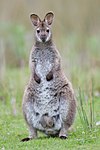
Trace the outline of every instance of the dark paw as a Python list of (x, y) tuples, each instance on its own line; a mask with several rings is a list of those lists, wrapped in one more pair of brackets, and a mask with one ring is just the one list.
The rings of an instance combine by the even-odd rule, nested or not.
[(41, 79), (36, 75), (38, 74), (34, 73), (34, 79), (39, 85), (41, 81)]
[(27, 138), (29, 137), (22, 139), (21, 142), (26, 142), (30, 140), (31, 140), (31, 138)]
[(51, 70), (47, 75), (46, 78), (47, 81), (49, 81), (53, 79), (53, 74)]

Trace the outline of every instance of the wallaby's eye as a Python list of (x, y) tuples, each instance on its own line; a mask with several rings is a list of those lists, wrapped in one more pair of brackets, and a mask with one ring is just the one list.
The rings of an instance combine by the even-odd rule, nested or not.
[(47, 29), (46, 32), (49, 33), (49, 29)]
[(38, 28), (37, 33), (40, 33), (40, 30)]

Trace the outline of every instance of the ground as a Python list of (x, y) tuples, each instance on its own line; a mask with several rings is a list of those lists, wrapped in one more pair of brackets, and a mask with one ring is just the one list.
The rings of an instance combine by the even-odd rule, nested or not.
[[(100, 120), (99, 116), (100, 112), (99, 106), (100, 102), (98, 95), (95, 96), (94, 101), (94, 125), (92, 129), (84, 129), (82, 125), (82, 123), (79, 117), (78, 110), (76, 116), (75, 121), (71, 130), (69, 133), (69, 135), (68, 139), (64, 140), (58, 138), (54, 138), (48, 137), (45, 135), (41, 133), (39, 133), (39, 138), (26, 142), (21, 142), (21, 138), (22, 139), (28, 136), (28, 132), (26, 123), (25, 122), (23, 117), (21, 105), (22, 103), (22, 97), (25, 85), (27, 83), (29, 75), (28, 70), (29, 69), (11, 69), (13, 70), (8, 70), (5, 77), (5, 82), (2, 83), (0, 87), (0, 138), (0, 149), (3, 150), (34, 150), (67, 150), (65, 149), (72, 150), (91, 150), (91, 149), (95, 150), (99, 150), (100, 146), (100, 126), (96, 126), (95, 123)], [(23, 74), (25, 74), (24, 78)], [(86, 107), (87, 111), (88, 107)]]

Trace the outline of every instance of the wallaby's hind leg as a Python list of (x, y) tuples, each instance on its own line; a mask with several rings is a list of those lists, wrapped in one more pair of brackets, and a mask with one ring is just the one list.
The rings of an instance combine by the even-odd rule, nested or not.
[(76, 111), (76, 105), (74, 95), (72, 91), (71, 91), (69, 87), (64, 87), (66, 88), (61, 90), (63, 90), (60, 95), (60, 112), (62, 123), (62, 127), (59, 133), (59, 137), (63, 139), (66, 139), (68, 136), (68, 130), (69, 128), (72, 124), (74, 120)]
[(29, 126), (29, 137), (23, 139), (20, 141), (25, 142), (31, 140), (35, 138), (37, 138), (37, 130), (31, 126)]
[(34, 99), (33, 95), (30, 90), (28, 90), (24, 93), (23, 100), (23, 114), (25, 119), (28, 126), (29, 132), (29, 137), (25, 138), (21, 140), (22, 142), (32, 140), (30, 139), (37, 138), (37, 131), (33, 126), (32, 122), (32, 118), (34, 113), (33, 108), (33, 97)]
[(60, 99), (60, 112), (62, 123), (62, 125), (61, 129), (59, 133), (59, 137), (63, 139), (66, 139), (68, 135), (67, 133), (67, 129), (68, 129), (66, 125), (65, 127), (66, 123), (66, 118), (68, 111), (69, 106), (69, 102), (67, 101), (65, 96), (61, 96)]
[(62, 139), (66, 139), (68, 137), (68, 133), (67, 132), (68, 128), (66, 128), (64, 123), (63, 122), (62, 127), (59, 133), (59, 137)]
[(29, 126), (29, 137), (30, 139), (37, 138), (37, 129), (33, 128), (34, 127)]

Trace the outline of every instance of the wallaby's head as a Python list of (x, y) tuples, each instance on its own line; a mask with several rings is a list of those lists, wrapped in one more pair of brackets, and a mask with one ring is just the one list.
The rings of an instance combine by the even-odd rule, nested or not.
[(50, 40), (51, 38), (51, 25), (53, 21), (54, 14), (51, 12), (50, 12), (45, 15), (47, 16), (45, 16), (43, 21), (40, 21), (42, 20), (38, 17), (39, 16), (35, 14), (31, 14), (30, 17), (31, 20), (33, 25), (35, 26), (35, 34), (36, 40), (40, 42), (44, 42), (44, 43)]

